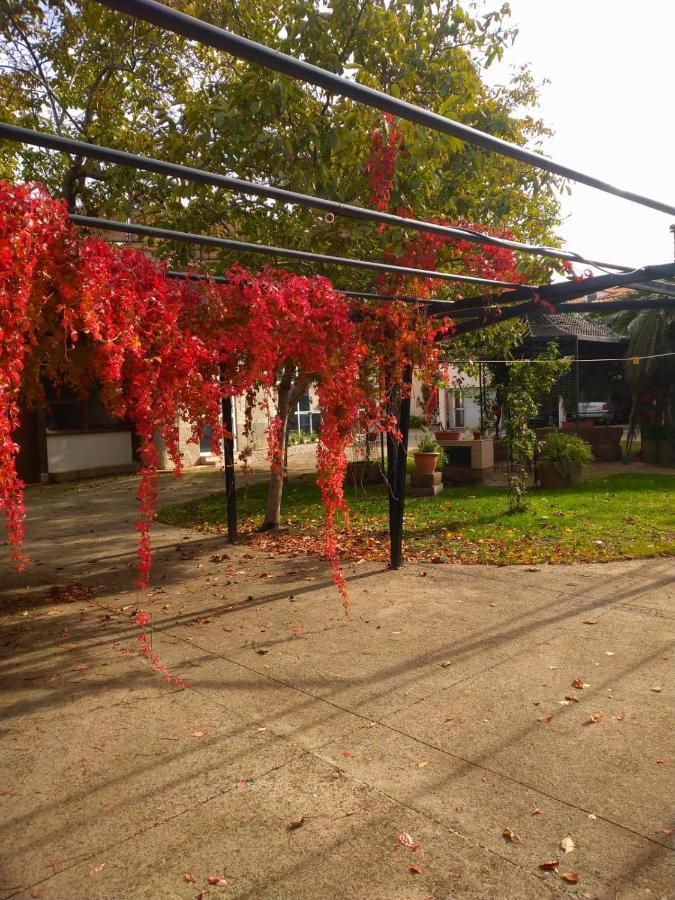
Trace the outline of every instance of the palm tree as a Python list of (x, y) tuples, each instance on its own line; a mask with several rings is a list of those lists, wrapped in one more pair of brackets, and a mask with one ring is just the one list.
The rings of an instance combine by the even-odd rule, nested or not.
[[(631, 388), (632, 400), (630, 423), (632, 432), (637, 424), (651, 424), (660, 425), (675, 421), (675, 356), (658, 356), (675, 352), (675, 300), (672, 309), (661, 309), (627, 310), (603, 317), (606, 324), (615, 331), (628, 337), (629, 341), (625, 370), (626, 378)], [(635, 358), (640, 358), (640, 362), (635, 365)]]

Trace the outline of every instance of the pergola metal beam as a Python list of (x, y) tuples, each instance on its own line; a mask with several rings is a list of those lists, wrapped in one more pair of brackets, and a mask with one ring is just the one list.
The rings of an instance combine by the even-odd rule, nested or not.
[[(659, 297), (643, 300), (629, 297), (624, 300), (610, 301), (591, 301), (587, 302), (579, 301), (560, 302), (554, 306), (555, 313), (561, 312), (591, 313), (602, 314), (619, 311), (661, 308), (660, 309), (675, 309), (675, 300), (665, 297)], [(453, 313), (453, 318), (460, 320), (479, 318), (483, 315), (495, 311), (498, 307), (493, 306), (489, 307), (478, 306), (457, 310)], [(539, 307), (539, 312), (546, 312)]]
[(409, 218), (288, 190), (152, 158), (55, 135), (6, 123), (0, 121), (0, 139), (22, 143), (162, 175), (194, 183), (207, 184), (240, 194), (257, 196), (289, 204), (316, 209), (336, 215), (420, 232), (436, 234), (452, 239), (490, 245), (534, 255), (629, 272), (631, 267), (590, 259), (576, 253), (542, 245), (533, 245), (488, 235), (478, 231)]
[(240, 241), (137, 224), (71, 214), (70, 218), (75, 224), (94, 229), (140, 235), (146, 237), (164, 239), (245, 252), (250, 252), (319, 263), (323, 265), (335, 265), (374, 270), (383, 272), (471, 284), (490, 285), (496, 287), (516, 287), (514, 283), (440, 271), (412, 268), (348, 257), (341, 257), (286, 248)]
[(675, 215), (675, 206), (609, 184), (599, 179), (521, 147), (415, 105), (275, 50), (151, 0), (98, 0), (103, 6), (122, 12), (183, 36), (302, 81), (318, 86), (329, 93), (346, 97), (436, 131), (468, 142), (474, 145), (605, 192), (670, 215)]

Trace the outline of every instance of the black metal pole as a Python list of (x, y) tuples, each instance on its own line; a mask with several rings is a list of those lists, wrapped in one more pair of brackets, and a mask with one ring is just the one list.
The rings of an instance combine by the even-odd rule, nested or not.
[(237, 542), (237, 526), (236, 493), (234, 466), (234, 443), (232, 398), (230, 396), (222, 398), (222, 418), (224, 433), (224, 458), (225, 480), (227, 511), (228, 543), (233, 544)]
[(333, 73), (173, 9), (154, 0), (98, 0), (105, 6), (141, 19), (170, 31), (289, 76), (322, 88), (329, 93), (344, 96), (439, 132), (456, 137), (487, 150), (528, 164), (536, 168), (551, 172), (671, 215), (675, 215), (675, 207), (614, 186), (520, 146), (508, 142), (367, 86), (357, 81)]
[(72, 214), (70, 218), (72, 222), (78, 225), (106, 231), (112, 231), (215, 247), (242, 252), (251, 252), (314, 262), (409, 275), (446, 281), (486, 285), (496, 287), (517, 288), (516, 283), (440, 271), (408, 267), (368, 260), (335, 256), (270, 245), (259, 244), (144, 225)]
[(579, 367), (579, 340), (577, 335), (575, 342), (575, 393), (576, 415), (576, 434), (579, 435), (579, 374), (580, 376)]
[(436, 234), (450, 238), (495, 246), (544, 257), (571, 261), (619, 271), (630, 271), (631, 267), (587, 258), (580, 254), (544, 245), (534, 245), (486, 234), (476, 229), (465, 228), (398, 216), (394, 214), (370, 209), (276, 187), (258, 182), (252, 182), (179, 164), (131, 153), (6, 123), (0, 121), (0, 138), (106, 162), (196, 183), (205, 183), (238, 193), (263, 197), (284, 203), (316, 209), (342, 216), (410, 230)]
[(399, 405), (398, 426), (401, 436), (401, 444), (397, 443), (389, 433), (387, 437), (387, 450), (389, 494), (390, 567), (396, 571), (403, 563), (402, 541), (403, 537), (403, 524), (407, 455), (411, 402), (409, 388), (412, 381), (412, 370), (408, 368), (404, 374), (405, 398), (401, 399), (401, 389), (396, 390), (393, 399)]

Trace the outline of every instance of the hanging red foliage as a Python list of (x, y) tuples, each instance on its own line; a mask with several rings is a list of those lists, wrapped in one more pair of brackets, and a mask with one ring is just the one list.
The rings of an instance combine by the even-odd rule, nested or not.
[(371, 154), (366, 163), (366, 171), (371, 189), (370, 201), (378, 211), (385, 211), (390, 205), (397, 158), (403, 142), (403, 135), (400, 129), (394, 123), (392, 115), (387, 113), (383, 117), (382, 126), (371, 133)]
[[(43, 402), (41, 378), (64, 382), (85, 395), (97, 383), (107, 412), (131, 421), (140, 440), (141, 476), (139, 487), (139, 584), (146, 586), (150, 569), (150, 530), (157, 499), (157, 455), (153, 436), (162, 434), (178, 474), (181, 462), (178, 445), (178, 421), (182, 418), (192, 423), (194, 441), (199, 441), (206, 425), (211, 426), (214, 451), (220, 449), (219, 403), (223, 396), (246, 396), (249, 410), (262, 392), (274, 393), (279, 370), (290, 365), (317, 387), (323, 418), (318, 451), (318, 480), (326, 509), (326, 551), (343, 597), (346, 593), (337, 558), (337, 516), (346, 513), (343, 492), (346, 447), (359, 414), (384, 430), (396, 431), (387, 393), (409, 367), (421, 368), (430, 379), (437, 367), (436, 335), (450, 326), (431, 321), (423, 310), (401, 304), (354, 306), (323, 277), (309, 278), (273, 269), (254, 274), (236, 267), (228, 273), (228, 284), (167, 278), (165, 266), (135, 249), (118, 249), (97, 238), (80, 239), (69, 221), (65, 207), (38, 186), (0, 184), (0, 500), (14, 557), (22, 566), (23, 486), (14, 468), (18, 448), (14, 441), (22, 404)], [(270, 459), (279, 465), (278, 424), (272, 419), (269, 430)]]

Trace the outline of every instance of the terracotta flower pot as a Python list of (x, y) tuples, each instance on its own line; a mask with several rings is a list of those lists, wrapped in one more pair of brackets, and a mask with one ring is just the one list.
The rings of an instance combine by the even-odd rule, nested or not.
[(435, 436), (437, 441), (459, 440), (461, 432), (456, 430), (446, 430), (444, 431), (439, 431), (435, 432)]
[(439, 453), (432, 453), (416, 452), (414, 455), (414, 459), (416, 471), (421, 474), (431, 474), (435, 471)]

